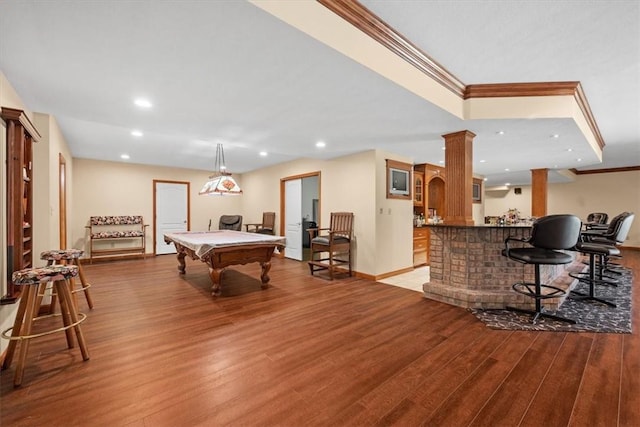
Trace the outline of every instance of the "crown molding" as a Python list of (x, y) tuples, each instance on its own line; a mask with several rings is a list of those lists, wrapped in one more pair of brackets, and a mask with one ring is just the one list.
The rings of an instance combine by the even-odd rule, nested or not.
[(604, 173), (626, 172), (631, 171), (640, 171), (640, 166), (629, 166), (631, 167), (608, 168), (601, 169), (583, 170), (578, 170), (574, 168), (568, 170), (577, 175), (595, 174)]
[(497, 97), (569, 96), (573, 96), (581, 111), (600, 149), (604, 148), (605, 144), (589, 105), (581, 85), (578, 81), (563, 82), (509, 83), (480, 84), (466, 85), (436, 61), (356, 0), (316, 0), (321, 4), (387, 48), (432, 79), (463, 99)]
[(11, 120), (19, 122), (29, 135), (30, 135), (33, 142), (38, 142), (42, 138), (40, 134), (29, 118), (23, 110), (5, 107), (1, 107), (0, 113), (0, 117), (5, 120)]
[(351, 0), (318, 0), (318, 2), (387, 48), (425, 74), (455, 94), (462, 98), (465, 91), (465, 84), (394, 29), (381, 19), (357, 1)]
[(600, 149), (604, 148), (605, 144), (589, 105), (585, 94), (579, 81), (570, 81), (568, 82), (546, 82), (524, 83), (484, 84), (475, 84), (466, 86), (464, 95), (464, 99), (477, 98), (506, 97), (560, 96), (573, 96), (596, 140)]
[(566, 96), (575, 95), (577, 88), (581, 84), (577, 82), (546, 82), (524, 83), (505, 83), (477, 84), (467, 85), (465, 89), (464, 99), (475, 98), (502, 97), (544, 96)]

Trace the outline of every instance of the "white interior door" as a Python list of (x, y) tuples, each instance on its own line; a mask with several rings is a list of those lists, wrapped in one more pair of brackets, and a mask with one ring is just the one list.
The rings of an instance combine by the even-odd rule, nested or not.
[(155, 225), (156, 233), (155, 239), (156, 243), (155, 252), (157, 255), (177, 253), (173, 244), (166, 244), (163, 237), (165, 233), (187, 231), (188, 225), (188, 185), (181, 183), (167, 183), (157, 182), (155, 190), (156, 192), (156, 211), (154, 216), (156, 223)]
[(303, 257), (302, 248), (302, 179), (285, 180), (285, 215), (284, 219), (285, 225), (285, 234), (286, 240), (285, 257), (301, 261)]

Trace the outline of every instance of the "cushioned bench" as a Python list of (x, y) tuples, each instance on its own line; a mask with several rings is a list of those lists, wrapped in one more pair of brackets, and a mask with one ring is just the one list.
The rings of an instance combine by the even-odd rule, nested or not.
[[(90, 262), (97, 257), (111, 257), (126, 254), (139, 254), (144, 257), (146, 253), (146, 226), (142, 216), (90, 216), (89, 225), (85, 227), (89, 230), (90, 252)], [(128, 240), (128, 244), (123, 243)]]

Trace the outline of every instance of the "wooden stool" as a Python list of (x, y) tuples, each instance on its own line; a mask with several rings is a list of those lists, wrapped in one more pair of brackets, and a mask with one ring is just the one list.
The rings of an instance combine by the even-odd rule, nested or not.
[[(24, 269), (13, 273), (12, 280), (15, 285), (24, 287), (13, 327), (2, 332), (1, 337), (10, 340), (6, 353), (2, 369), (7, 369), (11, 364), (18, 340), (21, 344), (14, 380), (14, 386), (21, 386), (30, 339), (62, 331), (66, 331), (68, 348), (73, 348), (74, 344), (70, 329), (74, 329), (82, 355), (85, 362), (90, 357), (80, 325), (86, 318), (85, 314), (77, 312), (73, 302), (70, 287), (67, 282), (78, 274), (78, 266), (72, 265), (53, 265), (45, 267)], [(34, 321), (39, 319), (38, 315), (40, 298), (37, 296), (42, 292), (49, 282), (53, 282), (54, 287), (60, 301), (63, 326), (56, 329), (52, 329), (32, 334), (32, 329)], [(12, 335), (7, 335), (10, 330)]]
[[(66, 261), (66, 264), (69, 264), (78, 266), (78, 275), (80, 279), (81, 285), (80, 289), (75, 289), (75, 286), (72, 281), (72, 293), (83, 291), (88, 305), (89, 309), (93, 309), (93, 303), (89, 291), (91, 284), (86, 279), (79, 259), (85, 251), (77, 249), (62, 249), (60, 250), (52, 250), (43, 252), (40, 254), (40, 258), (47, 261), (49, 266), (60, 263), (60, 261)], [(54, 300), (52, 300), (52, 310), (54, 305)]]

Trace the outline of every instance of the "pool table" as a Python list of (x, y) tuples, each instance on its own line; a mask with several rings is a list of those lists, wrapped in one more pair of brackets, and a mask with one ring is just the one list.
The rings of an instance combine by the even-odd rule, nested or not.
[(262, 269), (261, 274), (262, 288), (266, 289), (270, 280), (268, 273), (271, 267), (271, 257), (277, 247), (280, 251), (284, 248), (286, 241), (285, 237), (227, 230), (206, 231), (208, 232), (193, 231), (170, 233), (164, 234), (164, 239), (167, 244), (173, 243), (177, 249), (178, 269), (181, 274), (185, 274), (186, 270), (185, 258), (188, 254), (192, 259), (202, 261), (208, 265), (210, 277), (212, 282), (212, 296), (219, 296), (221, 292), (221, 275), (225, 268), (232, 265), (238, 265), (256, 262), (260, 262)]

